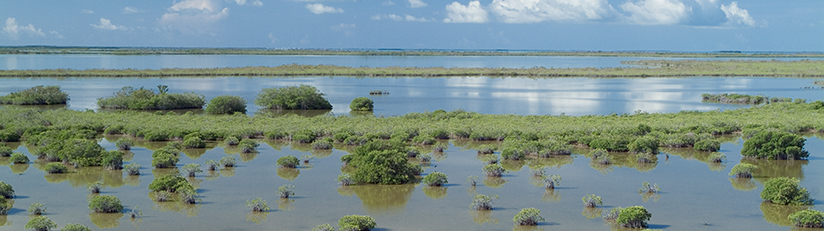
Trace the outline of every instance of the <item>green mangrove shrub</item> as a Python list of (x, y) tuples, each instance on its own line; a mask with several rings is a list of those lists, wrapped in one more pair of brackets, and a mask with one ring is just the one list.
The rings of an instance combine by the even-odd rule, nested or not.
[(287, 156), (280, 157), (277, 161), (277, 165), (286, 168), (295, 168), (300, 164), (300, 160), (296, 157), (291, 155), (287, 155)]
[(151, 90), (142, 88), (137, 89), (128, 86), (124, 87), (112, 96), (104, 98), (99, 98), (97, 104), (102, 108), (140, 110), (164, 110), (183, 109), (202, 108), (205, 103), (205, 99), (203, 95), (192, 93), (184, 93), (180, 94), (174, 93), (168, 93), (168, 87), (161, 84), (158, 88), (158, 94)]
[(9, 157), (11, 154), (12, 156), (13, 151), (10, 147), (6, 146), (5, 143), (0, 143), (0, 157)]
[(493, 200), (498, 199), (498, 196), (493, 194), (487, 195), (479, 194), (474, 197), (473, 201), (470, 205), (471, 208), (475, 210), (492, 210), (493, 206)]
[(5, 198), (13, 198), (15, 192), (13, 188), (10, 184), (0, 181), (0, 196), (4, 197)]
[(130, 150), (133, 145), (133, 143), (131, 140), (123, 138), (119, 138), (115, 143), (116, 147), (120, 150)]
[(380, 140), (374, 140), (355, 148), (352, 154), (346, 155), (341, 158), (342, 161), (347, 162), (349, 166), (355, 167), (355, 171), (351, 175), (354, 182), (363, 183), (392, 184), (402, 184), (410, 182), (416, 179), (415, 175), (419, 174), (423, 171), (420, 165), (409, 162), (406, 155), (407, 151), (407, 147), (404, 143), (400, 142)]
[(538, 222), (545, 221), (545, 217), (544, 219), (540, 214), (540, 210), (535, 208), (524, 208), (518, 213), (514, 216), (513, 221), (518, 225), (528, 225), (533, 226), (538, 224)]
[(210, 159), (205, 162), (205, 166), (206, 166), (208, 171), (214, 171), (219, 169), (220, 164), (218, 161)]
[(100, 193), (101, 189), (104, 187), (102, 182), (100, 181), (95, 181), (97, 182), (93, 182), (87, 183), (87, 189), (91, 192), (89, 193), (95, 194)]
[(183, 143), (184, 148), (190, 149), (197, 148), (204, 148), (207, 146), (206, 145), (205, 141), (198, 137), (187, 137), (183, 142)]
[(752, 178), (752, 173), (758, 168), (756, 165), (745, 163), (738, 163), (732, 168), (730, 173), (728, 174), (737, 178)]
[(211, 99), (207, 105), (204, 111), (209, 114), (233, 114), (237, 112), (245, 114), (246, 112), (246, 100), (239, 96), (221, 95), (222, 96), (217, 96)]
[(52, 229), (57, 227), (57, 224), (49, 219), (48, 217), (44, 216), (32, 216), (24, 228), (28, 229), (32, 229), (36, 231), (48, 231)]
[(496, 147), (492, 145), (481, 145), (478, 149), (478, 154), (493, 154), (496, 149)]
[(231, 136), (224, 139), (225, 143), (230, 146), (234, 146), (238, 145), (240, 141), (237, 137)]
[(324, 96), (317, 88), (309, 85), (299, 85), (301, 86), (296, 86), (273, 88), (268, 88), (262, 89), (260, 93), (256, 96), (255, 103), (258, 106), (271, 109), (294, 110), (332, 109), (332, 106)]
[(741, 153), (744, 156), (749, 157), (769, 159), (804, 159), (808, 157), (809, 153), (803, 149), (804, 143), (806, 139), (795, 134), (785, 132), (769, 131), (762, 131), (757, 133), (745, 141)]
[(518, 150), (514, 148), (504, 148), (501, 153), (501, 158), (502, 158), (506, 160), (519, 160), (524, 159), (526, 155), (523, 151)]
[(68, 173), (68, 168), (63, 164), (58, 162), (54, 162), (46, 164), (45, 169), (46, 172), (52, 174)]
[(173, 153), (169, 152), (166, 150), (159, 150), (152, 153), (152, 165), (157, 168), (173, 168), (177, 164), (179, 160), (179, 155), (178, 157), (177, 152)]
[(807, 209), (790, 214), (788, 217), (792, 222), (795, 226), (799, 227), (814, 228), (820, 228), (824, 227), (824, 212), (819, 211), (810, 209)]
[(119, 213), (123, 211), (123, 207), (119, 198), (115, 196), (111, 195), (102, 195), (100, 196), (94, 196), (89, 199), (89, 209), (97, 213)]
[(11, 209), (12, 208), (12, 204), (4, 197), (0, 196), (0, 215), (4, 215), (2, 216), (8, 215), (8, 213)]
[(603, 165), (607, 165), (611, 163), (611, 158), (606, 149), (594, 149), (588, 154), (590, 154), (592, 162), (594, 162)]
[(105, 169), (112, 170), (118, 170), (123, 168), (123, 153), (119, 151), (105, 151), (101, 153), (101, 164)]
[(639, 153), (649, 153), (658, 154), (659, 142), (657, 138), (649, 136), (642, 136), (644, 137), (639, 137), (635, 139), (626, 146), (630, 152)]
[(561, 176), (559, 175), (550, 175), (546, 176), (543, 176), (543, 181), (546, 189), (554, 189), (556, 185), (559, 185), (561, 181)]
[(374, 105), (372, 104), (374, 104), (372, 100), (366, 97), (357, 97), (352, 100), (349, 106), (349, 108), (353, 111), (373, 111)]
[(334, 228), (329, 224), (322, 224), (324, 225), (319, 225), (313, 228), (312, 231), (334, 231)]
[(585, 207), (589, 208), (593, 208), (603, 204), (602, 201), (601, 197), (593, 194), (586, 194), (586, 196), (582, 198), (583, 204), (584, 202)]
[(708, 160), (715, 163), (719, 163), (722, 162), (726, 160), (726, 155), (720, 152), (711, 152), (709, 156)]
[(45, 213), (46, 213), (47, 208), (44, 203), (35, 202), (33, 203), (32, 203), (27, 211), (28, 214), (31, 215), (41, 215)]
[(791, 205), (812, 205), (814, 200), (810, 196), (806, 188), (798, 186), (800, 182), (797, 178), (780, 177), (770, 179), (765, 182), (764, 187), (760, 195), (762, 199), (776, 204)]
[(424, 177), (423, 178), (421, 182), (427, 185), (432, 186), (442, 186), (448, 183), (447, 175), (443, 173), (439, 172), (434, 172), (429, 174)]
[(204, 171), (201, 169), (199, 164), (190, 163), (185, 165), (181, 168), (182, 172), (189, 177), (195, 177), (196, 173), (199, 173)]
[(0, 96), (0, 104), (29, 105), (42, 105), (65, 104), (69, 99), (68, 94), (60, 90), (60, 86), (47, 86), (39, 85), (28, 89), (10, 93), (10, 94), (4, 96)]
[(621, 207), (618, 207), (611, 209), (610, 212), (609, 212), (603, 216), (604, 221), (615, 222), (619, 216), (622, 209)]
[(250, 209), (254, 212), (266, 212), (270, 210), (270, 209), (265, 200), (259, 197), (252, 200), (247, 200), (246, 202), (246, 206), (251, 208)]
[(240, 149), (242, 153), (249, 153), (256, 152), (256, 148), (259, 147), (260, 144), (257, 142), (253, 140), (249, 139), (244, 139), (239, 142), (238, 146)]
[(654, 154), (645, 152), (641, 152), (643, 153), (638, 153), (635, 155), (637, 164), (638, 163), (652, 163), (656, 162), (654, 160), (655, 157)]
[(70, 224), (66, 224), (63, 229), (60, 230), (62, 231), (91, 231), (91, 230), (88, 226), (80, 224), (72, 223), (68, 223)]
[(135, 163), (131, 163), (129, 164), (124, 166), (124, 172), (126, 172), (128, 176), (129, 175), (133, 176), (140, 175), (140, 170), (141, 166), (139, 164)]
[(482, 170), (484, 174), (490, 177), (500, 177), (506, 170), (499, 164), (489, 164), (485, 166), (484, 166)]
[(193, 187), (189, 186), (190, 187), (185, 187), (182, 189), (178, 190), (178, 192), (180, 196), (182, 202), (188, 204), (194, 204), (200, 201), (198, 197), (199, 194), (197, 192)]
[(152, 191), (159, 191), (176, 192), (177, 190), (189, 185), (189, 183), (184, 177), (174, 174), (168, 174), (154, 179), (147, 187)]
[(468, 175), (467, 180), (468, 184), (473, 187), (476, 186), (479, 178), (480, 177), (473, 175), (469, 176)]
[(295, 195), (294, 190), (295, 186), (291, 185), (284, 185), (280, 187), (279, 187), (276, 193), (281, 198), (288, 198), (291, 196)]
[(234, 157), (230, 156), (226, 156), (220, 159), (220, 164), (224, 166), (225, 167), (233, 167), (236, 165), (236, 161)]
[(715, 94), (704, 93), (702, 96), (702, 102), (714, 103), (731, 104), (747, 104), (756, 105), (761, 104), (767, 101), (768, 97), (762, 95), (758, 95), (754, 96), (753, 95), (749, 95), (730, 93)]
[(720, 150), (721, 143), (719, 140), (713, 139), (706, 139), (695, 142), (695, 143), (693, 147), (695, 150), (702, 151), (714, 152)]
[(343, 173), (337, 177), (337, 182), (338, 180), (339, 185), (344, 186), (348, 186), (355, 183), (352, 179), (352, 178), (349, 174)]
[(639, 193), (657, 193), (660, 191), (660, 187), (656, 184), (649, 184), (651, 183), (644, 181), (646, 182), (642, 182), (642, 187), (643, 188), (639, 189)]
[(340, 218), (338, 222), (338, 226), (342, 229), (345, 227), (353, 228), (354, 230), (361, 231), (368, 231), (376, 227), (376, 223), (373, 217), (362, 215), (347, 215)]
[(312, 149), (323, 150), (331, 149), (333, 147), (333, 143), (325, 140), (315, 140), (315, 141), (311, 143), (311, 145)]
[(24, 154), (19, 152), (14, 152), (11, 156), (9, 160), (13, 163), (16, 164), (26, 164), (30, 161), (28, 157)]
[(643, 206), (632, 206), (625, 208), (621, 209), (616, 221), (619, 224), (625, 227), (634, 228), (642, 228), (647, 227), (647, 222), (653, 215), (647, 211)]

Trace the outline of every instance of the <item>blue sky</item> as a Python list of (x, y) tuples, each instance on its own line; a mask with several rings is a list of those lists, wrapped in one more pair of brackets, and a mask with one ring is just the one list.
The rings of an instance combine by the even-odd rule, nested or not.
[(145, 1), (79, 0), (69, 1), (39, 0), (0, 0), (0, 27), (0, 45), (117, 46), (202, 47), (333, 48), (480, 49), (601, 50), (646, 50), (701, 51), (735, 50), (748, 51), (824, 51), (824, 0), (773, 1), (769, 0), (484, 0), (477, 1), (455, 0), (159, 0)]

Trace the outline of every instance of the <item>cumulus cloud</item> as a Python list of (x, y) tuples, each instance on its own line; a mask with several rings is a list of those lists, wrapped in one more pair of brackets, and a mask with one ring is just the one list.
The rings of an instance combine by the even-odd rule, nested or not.
[(203, 33), (207, 31), (213, 26), (212, 24), (229, 16), (229, 8), (224, 8), (220, 9), (218, 3), (213, 0), (185, 0), (176, 3), (167, 10), (170, 12), (163, 14), (159, 20), (161, 24), (170, 28), (188, 31), (195, 31), (199, 33)]
[(94, 11), (86, 9), (84, 9), (80, 11), (82, 12), (80, 13), (87, 14), (94, 14)]
[(133, 7), (128, 7), (128, 6), (126, 7), (121, 11), (125, 14), (129, 14), (138, 13), (139, 11), (138, 9)]
[(750, 26), (755, 26), (756, 24), (755, 20), (750, 16), (747, 10), (739, 8), (737, 5), (737, 2), (733, 2), (729, 5), (721, 5), (721, 10), (725, 13), (727, 20), (726, 25), (733, 26), (743, 25)]
[(236, 4), (241, 5), (246, 5), (248, 4), (254, 6), (263, 6), (263, 2), (262, 2), (259, 0), (254, 0), (250, 2), (246, 0), (235, 0)]
[(100, 24), (89, 24), (93, 27), (98, 29), (109, 30), (127, 30), (128, 28), (124, 26), (112, 24), (110, 20), (104, 18), (100, 18)]
[(481, 5), (479, 1), (471, 1), (465, 6), (461, 4), (456, 1), (446, 6), (447, 16), (442, 22), (449, 23), (483, 23), (488, 22), (488, 13)]
[(3, 32), (9, 36), (13, 39), (18, 39), (20, 34), (27, 34), (37, 36), (43, 36), (45, 35), (40, 28), (36, 28), (31, 24), (25, 26), (21, 26), (17, 23), (15, 18), (7, 18)]
[(326, 6), (322, 4), (318, 3), (314, 4), (307, 4), (305, 7), (313, 13), (315, 14), (334, 13), (343, 13), (344, 11), (343, 9), (331, 7), (332, 6)]
[(636, 2), (628, 1), (620, 6), (623, 10), (630, 14), (628, 19), (631, 23), (645, 25), (670, 25), (682, 23), (684, 21), (688, 18), (692, 10), (692, 8), (677, 0), (641, 0)]
[(419, 8), (427, 6), (427, 3), (424, 2), (420, 0), (408, 0), (409, 3), (411, 8)]
[(370, 17), (373, 20), (388, 20), (401, 21), (422, 22), (428, 22), (432, 21), (432, 20), (424, 18), (425, 17), (418, 18), (411, 15), (405, 14), (407, 15), (402, 16), (394, 14), (390, 14), (386, 15), (374, 15)]
[(612, 8), (606, 0), (495, 0), (487, 7), (502, 21), (506, 23), (532, 23), (553, 20), (597, 20), (602, 19), (610, 15)]

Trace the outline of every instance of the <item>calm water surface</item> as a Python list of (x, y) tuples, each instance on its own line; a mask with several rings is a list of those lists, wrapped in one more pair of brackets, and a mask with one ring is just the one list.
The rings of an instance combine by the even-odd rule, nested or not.
[[(748, 106), (701, 103), (701, 93), (732, 93), (801, 98), (812, 100), (822, 99), (822, 90), (813, 84), (814, 79), (782, 78), (751, 78), (747, 77), (725, 78), (614, 78), (607, 79), (585, 78), (562, 78), (550, 79), (467, 77), (439, 78), (365, 78), (343, 77), (305, 77), (283, 78), (251, 77), (220, 77), (214, 78), (0, 78), (0, 96), (39, 85), (57, 85), (70, 95), (69, 108), (77, 110), (91, 109), (96, 110), (98, 98), (111, 96), (124, 86), (143, 87), (155, 90), (157, 85), (168, 85), (171, 92), (194, 92), (204, 95), (207, 100), (220, 95), (237, 95), (246, 99), (248, 113), (253, 114), (261, 110), (254, 103), (255, 96), (264, 88), (289, 86), (308, 84), (317, 87), (328, 99), (333, 106), (332, 114), (349, 114), (348, 104), (356, 97), (370, 97), (375, 103), (375, 115), (391, 116), (424, 111), (461, 109), (476, 112), (494, 114), (543, 115), (582, 115), (620, 113), (631, 113), (638, 110), (649, 112), (676, 112), (684, 110), (697, 110), (734, 109)], [(387, 90), (391, 94), (383, 96), (368, 96), (370, 90)], [(321, 111), (314, 114), (326, 113)]]

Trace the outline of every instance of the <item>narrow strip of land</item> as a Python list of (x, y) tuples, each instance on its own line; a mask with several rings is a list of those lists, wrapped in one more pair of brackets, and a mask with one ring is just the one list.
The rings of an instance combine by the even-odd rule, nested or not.
[(468, 77), (472, 76), (549, 78), (568, 77), (680, 77), (713, 76), (790, 77), (824, 77), (824, 60), (778, 61), (757, 61), (735, 60), (726, 61), (666, 60), (645, 60), (641, 61), (628, 61), (623, 63), (638, 66), (629, 68), (546, 68), (542, 67), (526, 68), (455, 68), (433, 67), (429, 68), (407, 67), (351, 67), (327, 65), (301, 65), (295, 64), (270, 67), (206, 68), (142, 69), (95, 69), (83, 70), (61, 69), (31, 70), (8, 70), (0, 71), (0, 77), (213, 77), (236, 76), (343, 76), (366, 77)]

